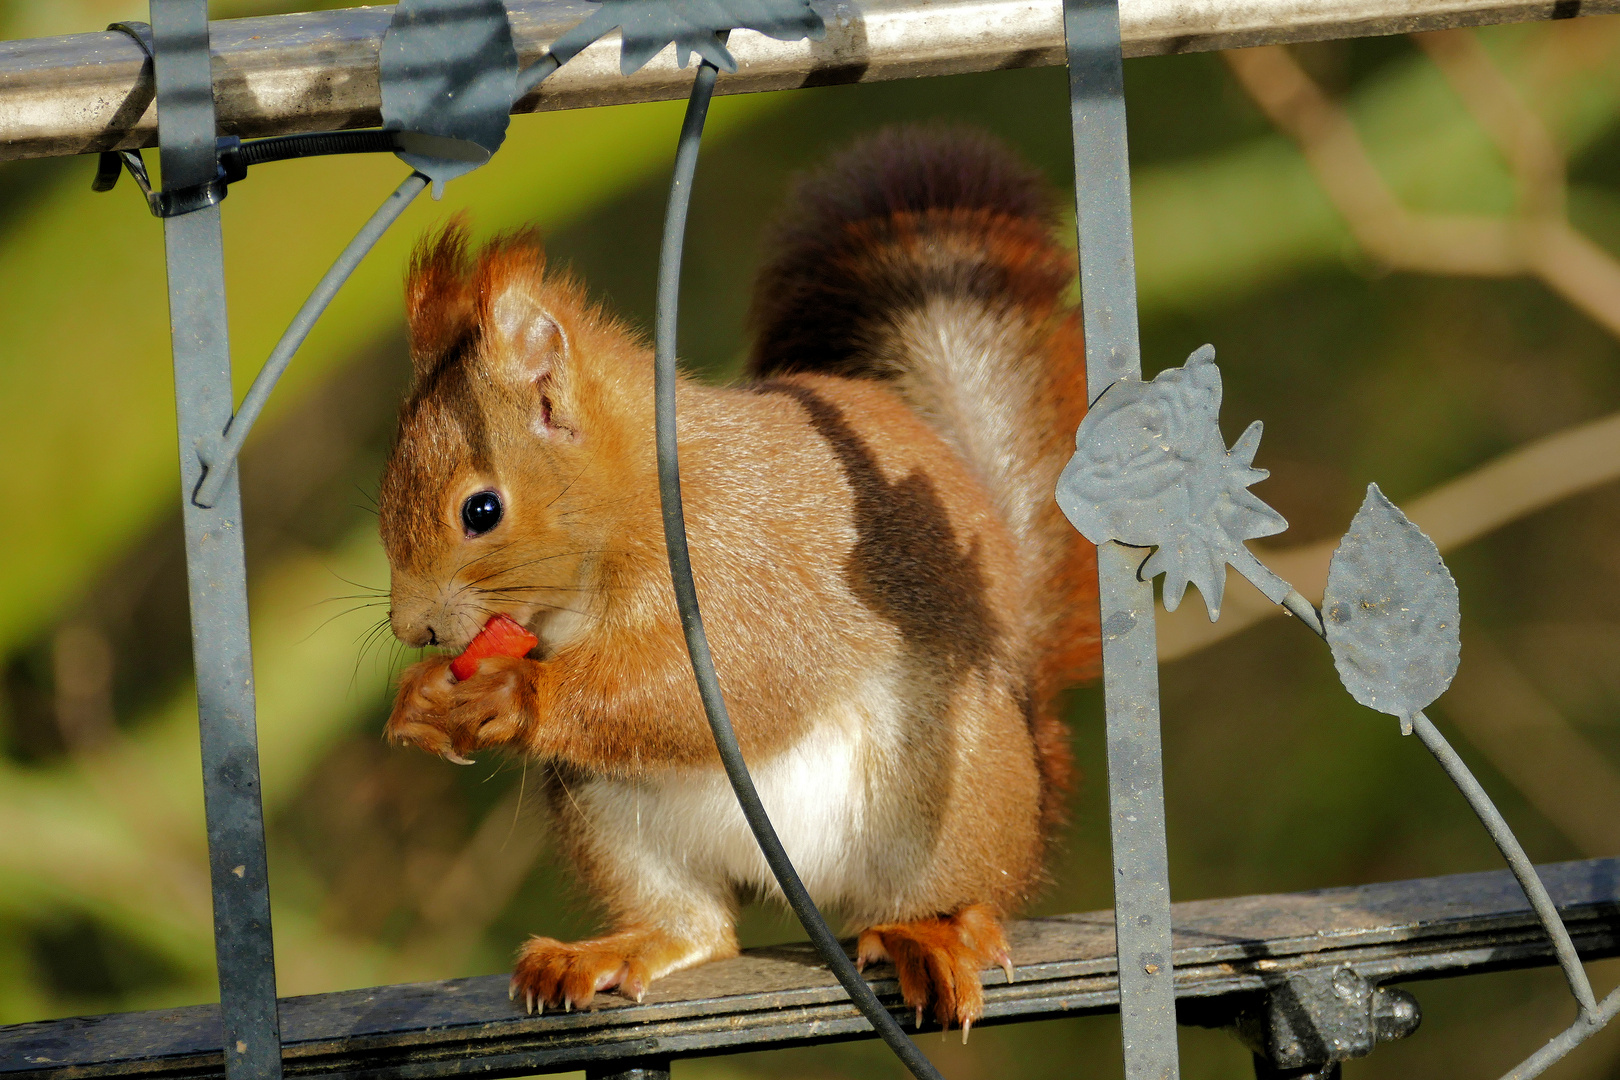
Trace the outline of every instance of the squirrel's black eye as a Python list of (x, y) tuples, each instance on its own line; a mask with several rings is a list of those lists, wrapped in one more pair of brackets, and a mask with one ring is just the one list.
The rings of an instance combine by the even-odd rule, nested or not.
[(503, 507), (499, 496), (494, 491), (482, 491), (467, 498), (463, 504), (461, 514), (463, 524), (470, 535), (481, 535), (493, 529), (500, 521), (503, 515)]

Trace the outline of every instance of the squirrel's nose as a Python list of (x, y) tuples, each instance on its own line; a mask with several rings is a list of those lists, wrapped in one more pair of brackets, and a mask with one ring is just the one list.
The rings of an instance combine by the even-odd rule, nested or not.
[(438, 645), (436, 633), (430, 627), (416, 628), (410, 628), (402, 627), (396, 624), (394, 630), (396, 637), (406, 645), (416, 648)]
[(408, 646), (419, 648), (439, 644), (436, 631), (427, 618), (427, 613), (423, 611), (413, 611), (402, 605), (396, 604), (390, 612), (390, 623), (396, 637)]

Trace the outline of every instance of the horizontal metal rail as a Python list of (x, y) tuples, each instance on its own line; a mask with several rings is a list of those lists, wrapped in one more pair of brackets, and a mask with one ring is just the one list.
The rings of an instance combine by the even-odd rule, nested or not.
[[(478, 977), (283, 999), (281, 1010), (286, 1075), (386, 1080), (473, 1075), (499, 1077), (866, 1038), (872, 1031), (808, 945), (758, 949), (663, 979), (639, 1005), (609, 994), (588, 1012), (530, 1017), (507, 999), (505, 976)], [(1305, 973), (1351, 970), (1372, 983), (1422, 980), (1555, 963), (1553, 949), (1510, 873), (1499, 871), (1310, 892), (1179, 903), (1173, 906), (1175, 990), (1185, 1021), (1224, 1024), (1244, 1003)], [(40, 1022), (0, 1028), (0, 1076), (7, 1080), (90, 1080), (115, 1077), (222, 1078), (218, 1008), (199, 1007)], [(998, 970), (987, 973), (985, 1024), (1113, 1012), (1119, 1005), (1112, 911), (1020, 921), (1009, 928), (1017, 981), (1009, 984)], [(1620, 955), (1620, 858), (1549, 865), (1540, 870), (1584, 958)], [(899, 1015), (897, 984), (876, 967), (874, 989)]]
[[(741, 29), (729, 44), (740, 70), (720, 77), (716, 93), (725, 94), (1063, 64), (1065, 58), (1061, 0), (833, 0), (818, 4), (829, 29), (823, 41), (784, 43)], [(378, 7), (218, 21), (211, 24), (217, 114), (221, 133), (249, 137), (373, 126), (380, 122), (377, 52), (393, 8)], [(0, 160), (73, 154), (156, 145), (156, 121), (149, 65), (136, 42), (126, 34), (107, 31), (0, 43)], [(1617, 13), (1618, 0), (1125, 0), (1120, 5), (1125, 56), (1141, 56)], [(630, 78), (619, 73), (617, 36), (593, 45), (515, 107), (519, 113), (685, 97), (691, 80), (666, 53)], [(583, 0), (509, 0), (511, 21), (521, 61), (526, 65), (589, 11)]]

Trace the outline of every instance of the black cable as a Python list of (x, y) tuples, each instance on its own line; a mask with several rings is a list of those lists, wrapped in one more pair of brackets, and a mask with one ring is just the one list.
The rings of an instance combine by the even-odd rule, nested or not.
[(390, 152), (396, 149), (396, 132), (381, 129), (307, 133), (270, 137), (243, 142), (238, 151), (244, 165), (248, 166), (309, 156), (357, 153)]
[(937, 1071), (878, 1000), (824, 920), (793, 867), (763, 807), (739, 749), (718, 682), (703, 625), (692, 574), (680, 489), (675, 410), (677, 312), (685, 227), (702, 132), (718, 70), (705, 60), (698, 69), (680, 136), (662, 240), (657, 297), (655, 361), (655, 420), (658, 474), (666, 542), (676, 598), (697, 684), (724, 768), (745, 817), (781, 890), (815, 947), (863, 1015), (918, 1080), (943, 1080)]

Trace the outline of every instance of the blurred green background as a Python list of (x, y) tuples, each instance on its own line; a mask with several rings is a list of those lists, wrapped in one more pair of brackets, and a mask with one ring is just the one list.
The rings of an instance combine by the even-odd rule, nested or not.
[[(160, 230), (129, 188), (92, 195), (93, 160), (0, 163), (0, 420), (10, 462), (0, 479), (0, 1023), (213, 1000), (215, 989), (179, 516)], [(379, 740), (391, 673), (404, 657), (377, 635), (367, 590), (387, 587), (371, 504), (406, 369), (399, 284), (414, 237), (461, 209), (479, 234), (530, 221), (611, 307), (650, 327), (657, 244), (679, 103), (514, 118), (507, 145), (489, 166), (414, 207), (348, 285), (303, 350), (248, 448), (242, 465), (280, 984), (288, 995), (501, 970), (526, 933), (588, 934), (596, 916), (553, 858), (516, 762), (459, 769)], [(1342, 534), (1369, 480), (1406, 501), (1531, 441), (1620, 411), (1620, 342), (1536, 279), (1398, 273), (1362, 252), (1293, 143), (1276, 132), (1216, 54), (1127, 62), (1144, 353), (1149, 371), (1179, 363), (1205, 340), (1221, 350), (1229, 437), (1263, 417), (1261, 494), (1292, 523), (1271, 550)], [(1275, 620), (1165, 665), (1162, 675), (1173, 892), (1179, 900), (1496, 868), (1486, 835), (1422, 748), (1344, 695), (1323, 649)], [(1539, 861), (1620, 853), (1619, 792), (1582, 784), (1620, 777), (1620, 489), (1610, 482), (1527, 516), (1447, 555), (1463, 593), (1465, 661), (1455, 689), (1433, 709)], [(681, 348), (693, 368), (717, 379), (733, 373), (745, 347), (743, 319), (762, 229), (792, 175), (859, 133), (901, 120), (971, 122), (1012, 141), (1066, 193), (1072, 186), (1064, 75), (1053, 68), (717, 100), (689, 224)], [(1516, 204), (1511, 170), (1431, 61), (1407, 38), (1304, 46), (1293, 55), (1351, 113), (1381, 174), (1412, 209), (1505, 216)], [(322, 269), (402, 174), (392, 158), (293, 162), (257, 170), (224, 204), (233, 343), (240, 391)], [(1584, 19), (1479, 32), (1494, 64), (1567, 156), (1570, 221), (1606, 251), (1620, 252), (1620, 19)], [(1423, 1031), (1344, 1069), (1349, 1078), (1497, 1075), (1573, 1018), (1559, 975), (1543, 970), (1418, 985)], [(951, 1077), (1121, 1075), (1115, 1021), (1094, 1019), (976, 1030), (968, 1046), (923, 1039)], [(1073, 744), (1085, 772), (1039, 913), (1106, 907), (1110, 900), (1099, 694), (1072, 695)], [(881, 1048), (866, 1044), (678, 1065), (684, 1077), (900, 1076)], [(0, 6), (0, 37), (92, 31), (145, 8), (111, 0), (13, 0)], [(1183, 1031), (1184, 1077), (1249, 1077), (1248, 1054), (1221, 1032)], [(1620, 1029), (1595, 1038), (1549, 1077), (1620, 1077)], [(798, 936), (781, 914), (750, 910), (744, 928), (750, 944)], [(212, 5), (217, 18), (289, 9), (239, 0)], [(1620, 965), (1593, 965), (1600, 992), (1620, 979)]]

